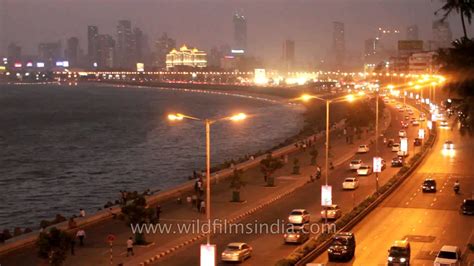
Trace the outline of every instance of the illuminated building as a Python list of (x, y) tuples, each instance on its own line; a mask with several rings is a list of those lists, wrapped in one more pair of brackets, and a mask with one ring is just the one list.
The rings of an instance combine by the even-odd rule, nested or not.
[(114, 67), (115, 63), (115, 45), (116, 45), (115, 41), (112, 36), (104, 34), (102, 34), (97, 36), (97, 61), (94, 63), (97, 63), (97, 68), (100, 69), (109, 69)]
[(423, 52), (419, 53), (415, 53), (410, 56), (408, 60), (409, 64), (409, 71), (411, 74), (430, 73), (436, 72), (438, 70), (438, 66), (436, 64), (435, 58), (436, 52)]
[(233, 17), (234, 33), (234, 45), (233, 50), (241, 50), (245, 52), (247, 49), (247, 27), (246, 20), (244, 16), (237, 13), (235, 13)]
[(286, 73), (294, 68), (295, 60), (295, 42), (292, 40), (285, 40), (285, 42), (283, 44), (283, 51), (282, 56), (285, 69)]
[(166, 65), (167, 69), (170, 69), (178, 67), (193, 67), (202, 68), (207, 66), (207, 54), (203, 51), (201, 51), (195, 48), (191, 49), (187, 48), (185, 44), (178, 50), (174, 49), (169, 52), (166, 57)]

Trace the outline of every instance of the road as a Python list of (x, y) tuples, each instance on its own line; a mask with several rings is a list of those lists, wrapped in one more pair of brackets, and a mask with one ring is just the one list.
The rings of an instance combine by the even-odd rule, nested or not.
[[(231, 242), (245, 242), (254, 248), (252, 258), (243, 263), (243, 265), (272, 265), (277, 261), (290, 253), (297, 246), (284, 244), (282, 233), (242, 234), (217, 234), (212, 237), (211, 243), (216, 244), (217, 248), (218, 262), (221, 253), (227, 244)], [(300, 189), (295, 193), (276, 202), (239, 223), (244, 224), (265, 224), (269, 225), (286, 220), (290, 211), (297, 208), (305, 208), (312, 214), (311, 223), (318, 224), (320, 219), (320, 182), (315, 182)], [(341, 206), (343, 213), (349, 212), (353, 207), (375, 191), (375, 174), (366, 177), (360, 177), (360, 187), (354, 191), (345, 191), (341, 189), (343, 179), (355, 174), (348, 169), (349, 160), (341, 166), (330, 173), (329, 184), (333, 186), (333, 202)], [(157, 265), (199, 265), (199, 246), (203, 242), (199, 242), (179, 251), (174, 253), (157, 262)], [(391, 168), (389, 164), (394, 155), (381, 141), (380, 146), (380, 155), (387, 161), (388, 166), (380, 176), (380, 184), (383, 184), (398, 171), (398, 168)], [(391, 125), (385, 135), (388, 138), (398, 139), (398, 132), (403, 114), (390, 107), (392, 118)], [(371, 164), (375, 149), (371, 145), (371, 152), (361, 155), (354, 155), (354, 158), (360, 158), (365, 162)], [(418, 126), (407, 130), (409, 139), (413, 140), (418, 131)], [(414, 148), (410, 144), (410, 149)]]
[[(412, 247), (411, 264), (418, 265), (432, 265), (438, 251), (443, 245), (458, 245), (464, 252), (468, 242), (474, 242), (474, 217), (460, 215), (459, 209), (462, 199), (472, 197), (474, 192), (474, 165), (471, 160), (474, 156), (474, 140), (468, 136), (462, 136), (457, 129), (452, 129), (439, 128), (439, 138), (431, 153), (414, 175), (410, 176), (398, 189), (367, 217), (354, 228), (357, 244), (355, 258), (346, 265), (385, 265), (387, 258), (387, 251), (394, 240), (403, 239), (408, 239)], [(423, 180), (428, 177), (433, 177), (437, 182), (438, 192), (429, 194), (420, 192)], [(455, 153), (449, 155), (441, 151), (445, 140), (452, 140), (455, 144)], [(461, 195), (455, 195), (453, 191), (453, 184), (457, 178), (461, 184)], [(340, 263), (327, 263), (327, 252), (314, 261), (330, 265), (339, 265)]]

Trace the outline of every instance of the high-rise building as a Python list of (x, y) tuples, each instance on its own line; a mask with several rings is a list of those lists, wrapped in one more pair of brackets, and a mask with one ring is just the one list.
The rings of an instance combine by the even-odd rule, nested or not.
[(88, 41), (87, 52), (88, 60), (91, 67), (93, 63), (97, 61), (97, 38), (99, 34), (98, 26), (94, 26), (90, 25), (89, 27), (88, 25)]
[(292, 70), (294, 68), (295, 60), (295, 42), (292, 40), (285, 40), (283, 44), (283, 46), (282, 57), (285, 70), (288, 71)]
[(133, 45), (132, 26), (130, 20), (119, 20), (117, 28), (117, 45), (116, 50), (117, 62), (117, 66), (121, 68), (133, 68), (135, 63), (133, 59)]
[(7, 7), (7, 1), (5, 0), (0, 0), (0, 33), (1, 31), (0, 38), (0, 55), (3, 55), (5, 52), (8, 40), (7, 23), (8, 17), (7, 19), (8, 14)]
[(406, 32), (406, 40), (419, 40), (419, 30), (417, 25), (411, 25), (407, 27)]
[(442, 48), (448, 48), (452, 46), (452, 35), (449, 24), (447, 21), (434, 21), (432, 25), (433, 35), (433, 46), (435, 47), (430, 47), (431, 50), (434, 50)]
[(344, 23), (335, 21), (337, 22), (333, 22), (333, 35), (332, 46), (334, 58), (334, 67), (340, 70), (343, 66), (345, 57), (345, 36)]
[(191, 49), (184, 45), (178, 50), (174, 49), (169, 52), (166, 57), (166, 61), (167, 69), (182, 68), (202, 68), (207, 66), (207, 54), (203, 51), (199, 50), (196, 48)]
[(167, 33), (163, 33), (162, 36), (157, 39), (155, 43), (154, 56), (154, 66), (160, 68), (165, 68), (166, 66), (166, 56), (172, 49), (176, 48), (176, 41), (168, 36)]
[(109, 69), (114, 67), (115, 65), (115, 41), (112, 36), (104, 34), (100, 34), (102, 35), (98, 35), (97, 42), (97, 68), (100, 69)]
[(144, 63), (144, 58), (146, 37), (141, 29), (137, 27), (135, 27), (133, 31), (132, 45), (133, 59), (133, 63), (137, 63), (138, 62)]
[(244, 16), (239, 14), (240, 13), (235, 13), (233, 17), (234, 35), (234, 44), (232, 48), (234, 50), (243, 50), (245, 53), (247, 49), (247, 24), (246, 20)]
[(22, 57), (22, 48), (18, 45), (15, 43), (10, 43), (7, 49), (7, 53), (8, 61), (13, 62), (17, 61), (21, 61)]
[(79, 52), (79, 39), (76, 37), (72, 37), (67, 40), (67, 46), (65, 52), (65, 56), (67, 61), (69, 61), (69, 65), (73, 67), (77, 67), (78, 66), (80, 50)]
[(62, 46), (60, 41), (56, 42), (48, 43), (40, 43), (38, 47), (38, 55), (39, 59), (43, 61), (47, 67), (54, 67), (58, 61), (59, 61), (63, 58), (61, 58), (62, 52), (61, 54), (62, 49), (61, 48)]

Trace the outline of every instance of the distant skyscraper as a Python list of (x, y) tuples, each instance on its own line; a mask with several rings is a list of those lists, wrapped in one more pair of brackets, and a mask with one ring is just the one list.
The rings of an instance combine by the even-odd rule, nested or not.
[(39, 59), (43, 61), (45, 63), (47, 67), (52, 67), (56, 65), (56, 62), (61, 60), (62, 51), (61, 48), (62, 46), (60, 41), (56, 42), (50, 43), (40, 43), (38, 47), (38, 55)]
[(234, 45), (231, 49), (238, 50), (242, 50), (246, 51), (247, 49), (247, 25), (246, 20), (244, 16), (237, 13), (235, 13), (233, 17), (234, 33)]
[(88, 26), (88, 47), (87, 54), (90, 66), (92, 66), (93, 63), (97, 61), (97, 38), (99, 34), (99, 31), (97, 26)]
[(6, 47), (8, 41), (7, 22), (7, 17), (8, 13), (7, 8), (7, 4), (6, 0), (0, 0), (0, 55), (2, 55), (5, 53)]
[(7, 53), (8, 60), (11, 62), (20, 61), (22, 58), (22, 48), (15, 43), (10, 43), (7, 50), (8, 50)]
[(129, 68), (133, 67), (134, 63), (133, 56), (133, 41), (131, 21), (127, 20), (120, 20), (117, 27), (117, 45), (116, 49), (117, 57), (117, 63), (118, 67), (125, 68)]
[(433, 35), (433, 41), (434, 47), (429, 47), (433, 50), (435, 50), (441, 48), (448, 48), (452, 46), (452, 35), (449, 24), (447, 21), (434, 21), (432, 25)]
[(282, 57), (284, 65), (286, 71), (289, 71), (293, 69), (294, 68), (295, 58), (295, 42), (292, 40), (285, 40), (283, 44), (283, 50)]
[(154, 64), (155, 66), (161, 68), (165, 68), (166, 66), (166, 56), (172, 49), (176, 48), (176, 41), (168, 36), (167, 33), (163, 33), (161, 37), (156, 40), (155, 44), (154, 55), (155, 53)]
[(334, 58), (334, 66), (339, 69), (343, 67), (345, 55), (345, 36), (344, 23), (340, 22), (333, 22), (333, 37), (332, 46)]
[(146, 38), (143, 32), (140, 28), (136, 27), (133, 31), (132, 45), (133, 57), (133, 63), (139, 62), (144, 63), (144, 59), (145, 47)]
[(102, 69), (109, 69), (114, 67), (115, 65), (115, 41), (112, 36), (104, 34), (100, 34), (102, 35), (98, 35), (97, 42), (97, 68)]
[(406, 40), (419, 40), (419, 33), (418, 26), (416, 25), (410, 25), (412, 26), (408, 26), (406, 32)]
[(68, 62), (69, 60), (69, 65), (73, 67), (77, 67), (79, 59), (79, 39), (75, 37), (72, 37), (67, 40), (67, 46), (65, 52), (65, 56), (67, 60)]

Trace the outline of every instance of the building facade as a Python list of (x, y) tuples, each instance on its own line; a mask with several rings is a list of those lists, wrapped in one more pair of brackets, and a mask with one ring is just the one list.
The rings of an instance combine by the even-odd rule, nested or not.
[(166, 67), (168, 70), (176, 68), (203, 68), (207, 66), (207, 54), (203, 51), (201, 51), (196, 48), (191, 49), (184, 45), (178, 50), (174, 49), (169, 52), (166, 57)]
[(334, 58), (334, 66), (336, 69), (340, 69), (343, 67), (345, 59), (345, 32), (344, 23), (335, 21), (337, 22), (333, 22), (333, 33), (332, 46)]
[(451, 32), (449, 23), (446, 21), (434, 21), (432, 25), (433, 35), (433, 39), (432, 46), (434, 47), (430, 47), (430, 50), (436, 50), (442, 48), (448, 48), (452, 46), (452, 32)]
[(234, 35), (234, 46), (231, 48), (235, 50), (240, 50), (247, 51), (247, 25), (246, 18), (242, 15), (238, 13), (235, 13), (233, 17)]
[(87, 52), (89, 67), (93, 65), (93, 63), (97, 61), (97, 38), (99, 34), (99, 30), (97, 26), (90, 25), (88, 28)]
[(79, 63), (80, 52), (79, 49), (79, 39), (76, 37), (72, 37), (67, 40), (65, 54), (66, 59), (71, 67), (77, 67)]
[(430, 51), (432, 52), (413, 53), (409, 58), (409, 73), (413, 74), (417, 74), (434, 73), (438, 71), (438, 67), (435, 60), (436, 52)]
[(166, 67), (166, 56), (172, 49), (176, 48), (176, 41), (168, 36), (167, 33), (163, 33), (162, 36), (157, 39), (155, 43), (154, 52), (154, 61), (153, 65), (161, 69)]
[(283, 44), (282, 56), (284, 68), (287, 71), (291, 71), (295, 66), (295, 42), (292, 40), (285, 40)]
[(419, 40), (419, 30), (417, 25), (411, 25), (407, 27), (406, 32), (406, 40)]
[(117, 59), (116, 64), (117, 62), (117, 67), (122, 68), (130, 68), (134, 67), (133, 50), (133, 45), (132, 26), (131, 21), (127, 20), (119, 20), (117, 28), (117, 42), (116, 53)]

